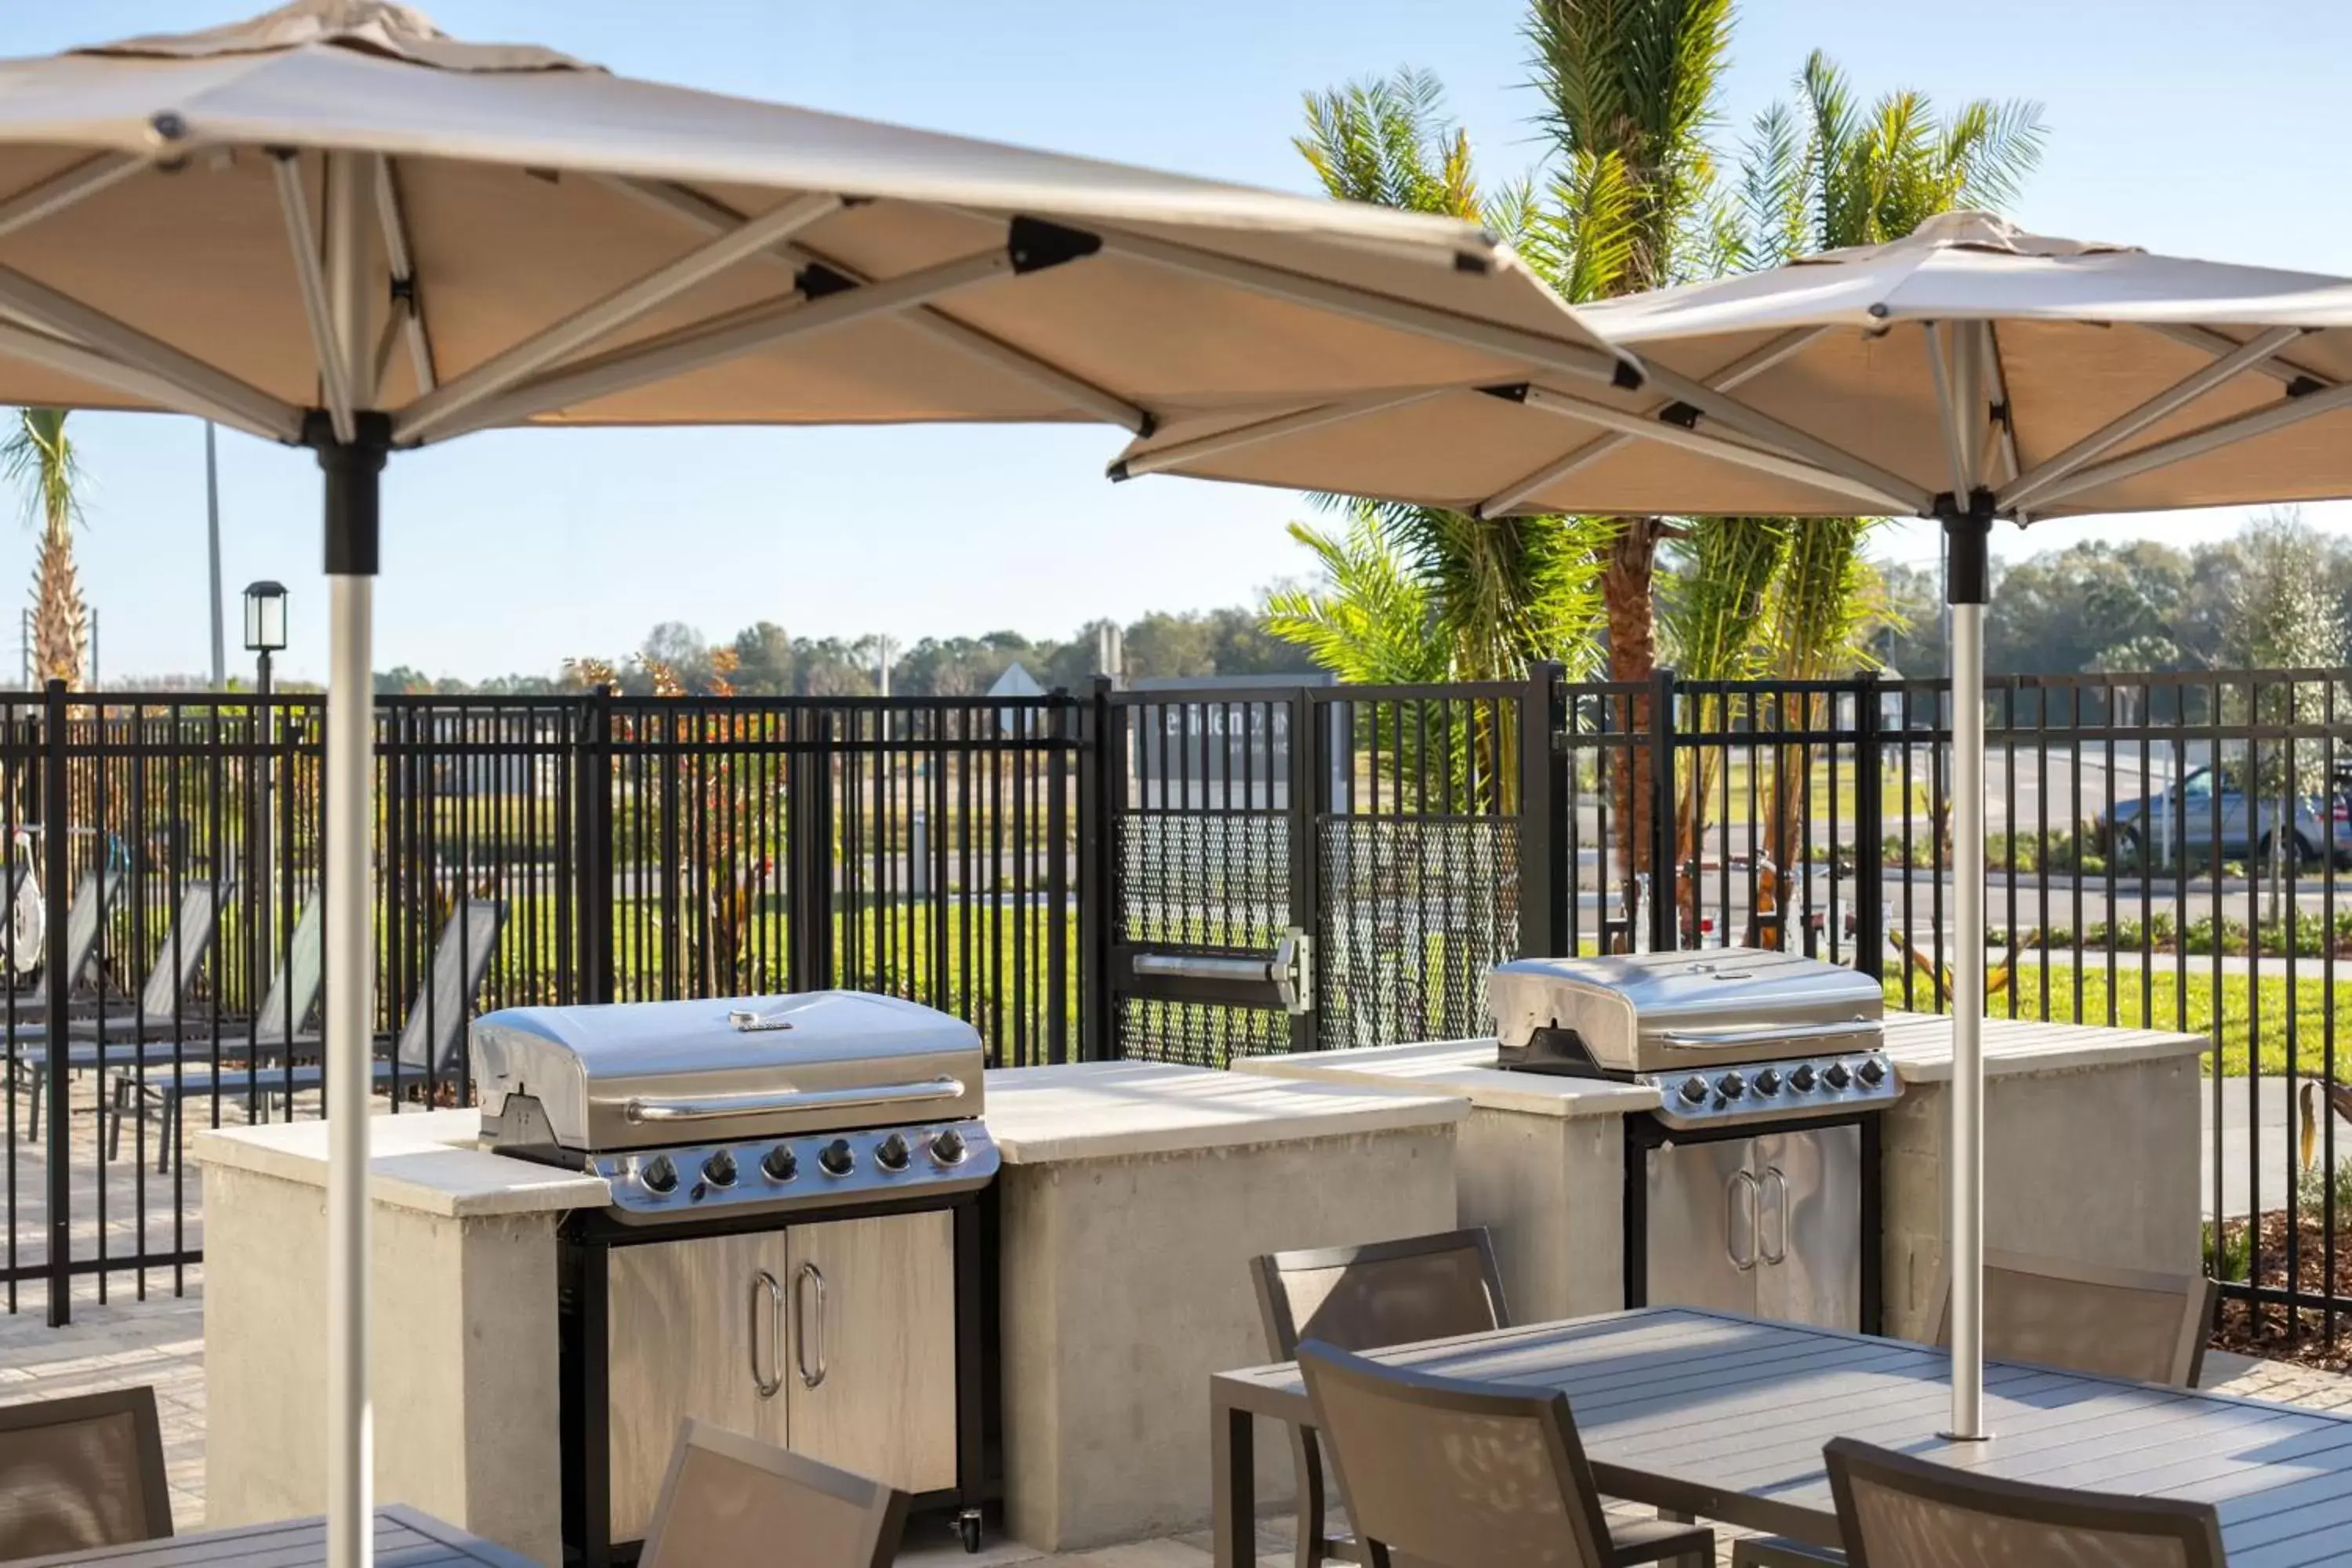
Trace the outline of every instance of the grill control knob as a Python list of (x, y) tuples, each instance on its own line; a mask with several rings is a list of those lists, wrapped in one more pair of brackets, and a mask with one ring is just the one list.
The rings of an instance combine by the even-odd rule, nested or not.
[(1742, 1098), (1747, 1087), (1744, 1076), (1736, 1070), (1725, 1074), (1717, 1079), (1716, 1089), (1727, 1100), (1737, 1100)]
[(792, 1180), (797, 1173), (797, 1158), (792, 1148), (785, 1144), (779, 1144), (771, 1150), (761, 1161), (761, 1169), (770, 1180), (781, 1183)]
[(961, 1162), (967, 1153), (966, 1141), (959, 1131), (950, 1128), (942, 1130), (932, 1137), (929, 1145), (931, 1156), (936, 1163), (943, 1166), (951, 1166)]
[(1754, 1080), (1754, 1088), (1759, 1095), (1768, 1096), (1777, 1095), (1781, 1086), (1781, 1076), (1776, 1068), (1767, 1068), (1758, 1073)]
[(1708, 1086), (1702, 1077), (1693, 1075), (1685, 1080), (1679, 1090), (1681, 1099), (1686, 1102), (1695, 1105), (1702, 1103), (1706, 1100), (1709, 1092)]
[(829, 1174), (836, 1177), (848, 1175), (855, 1166), (854, 1151), (846, 1139), (836, 1138), (824, 1146), (818, 1157), (821, 1167)]
[(1885, 1064), (1876, 1058), (1866, 1058), (1857, 1067), (1857, 1076), (1864, 1086), (1875, 1089), (1885, 1079), (1886, 1074)]
[(656, 1155), (642, 1166), (638, 1177), (646, 1189), (656, 1194), (666, 1194), (675, 1190), (678, 1184), (678, 1174), (673, 1163), (667, 1155)]
[(1824, 1082), (1832, 1090), (1843, 1090), (1848, 1087), (1851, 1081), (1851, 1073), (1843, 1062), (1832, 1062), (1824, 1071), (1823, 1076)]
[(908, 1166), (909, 1160), (909, 1148), (903, 1135), (894, 1131), (887, 1136), (875, 1149), (875, 1162), (884, 1169), (892, 1172), (903, 1172)]
[(1801, 1093), (1811, 1092), (1817, 1081), (1816, 1070), (1810, 1063), (1800, 1065), (1791, 1071), (1788, 1082), (1792, 1090)]
[(710, 1185), (720, 1188), (730, 1186), (736, 1182), (738, 1173), (736, 1161), (730, 1151), (721, 1148), (709, 1156), (703, 1163), (702, 1174)]

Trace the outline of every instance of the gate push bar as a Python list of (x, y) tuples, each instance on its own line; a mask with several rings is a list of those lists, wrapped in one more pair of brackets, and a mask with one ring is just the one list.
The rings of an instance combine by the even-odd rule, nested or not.
[(1130, 958), (1131, 970), (1136, 978), (1210, 983), (1221, 988), (1273, 988), (1273, 1000), (1293, 1016), (1308, 1013), (1314, 1009), (1312, 938), (1296, 926), (1286, 931), (1271, 953), (1262, 955), (1152, 952), (1134, 952)]

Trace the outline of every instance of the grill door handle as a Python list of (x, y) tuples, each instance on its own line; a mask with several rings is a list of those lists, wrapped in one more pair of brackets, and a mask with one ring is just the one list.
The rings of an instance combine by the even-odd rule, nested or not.
[(632, 1098), (624, 1108), (625, 1120), (636, 1124), (709, 1121), (803, 1110), (866, 1108), (917, 1104), (961, 1099), (967, 1090), (961, 1079), (944, 1076), (914, 1082), (824, 1089), (794, 1089), (695, 1098)]
[[(1752, 1173), (1743, 1169), (1734, 1173), (1727, 1184), (1726, 1245), (1727, 1256), (1735, 1268), (1743, 1273), (1754, 1268), (1758, 1261), (1759, 1200), (1759, 1184)], [(1741, 1216), (1743, 1197), (1748, 1247), (1744, 1254), (1738, 1249), (1733, 1221)]]
[[(1785, 1174), (1778, 1166), (1768, 1166), (1759, 1184), (1759, 1217), (1756, 1233), (1756, 1244), (1759, 1255), (1766, 1264), (1776, 1266), (1785, 1263), (1787, 1255), (1789, 1183)], [(1762, 1213), (1769, 1213), (1777, 1218), (1779, 1240), (1768, 1247), (1763, 1241), (1766, 1235), (1761, 1217)], [(1761, 1188), (1768, 1184), (1776, 1194), (1768, 1211), (1761, 1204)]]
[[(825, 1380), (827, 1371), (824, 1350), (825, 1279), (822, 1272), (814, 1262), (803, 1262), (795, 1279), (795, 1361), (804, 1387), (814, 1390)], [(814, 1317), (815, 1360), (812, 1369), (808, 1354), (811, 1341), (810, 1321)], [(814, 1310), (804, 1304), (812, 1299), (803, 1288), (814, 1284)]]
[(1772, 1046), (1791, 1042), (1869, 1036), (1874, 1038), (1884, 1036), (1883, 1021), (1858, 1018), (1845, 1021), (1761, 1028), (1744, 1027), (1722, 1030), (1666, 1029), (1644, 1036), (1668, 1048), (1696, 1050), (1753, 1046)]
[[(749, 1352), (751, 1377), (761, 1400), (772, 1399), (782, 1386), (782, 1359), (783, 1336), (784, 1298), (782, 1287), (773, 1273), (764, 1268), (757, 1270), (751, 1278), (750, 1295)], [(761, 1297), (766, 1297), (769, 1350), (768, 1363), (772, 1374), (762, 1374), (761, 1363)]]

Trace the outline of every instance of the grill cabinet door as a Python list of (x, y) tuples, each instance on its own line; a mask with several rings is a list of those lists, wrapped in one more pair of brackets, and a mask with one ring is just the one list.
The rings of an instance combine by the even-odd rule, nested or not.
[(1753, 1170), (1759, 1184), (1758, 1315), (1780, 1321), (1851, 1331), (1861, 1329), (1861, 1128), (1846, 1126), (1769, 1135), (1756, 1140)]
[(1758, 1306), (1757, 1177), (1751, 1166), (1755, 1140), (1735, 1139), (1662, 1146), (1649, 1152), (1645, 1175), (1648, 1220), (1646, 1240), (1648, 1305), (1680, 1306), (1751, 1314)]
[(784, 1365), (793, 1449), (915, 1493), (950, 1487), (957, 1479), (953, 1216), (944, 1210), (795, 1226), (789, 1233), (792, 1327)]
[(790, 1272), (785, 1233), (772, 1232), (614, 1247), (608, 1259), (610, 1452), (610, 1539), (617, 1543), (643, 1538), (685, 1418), (700, 1417), (729, 1429), (786, 1446), (788, 1329), (785, 1314)]

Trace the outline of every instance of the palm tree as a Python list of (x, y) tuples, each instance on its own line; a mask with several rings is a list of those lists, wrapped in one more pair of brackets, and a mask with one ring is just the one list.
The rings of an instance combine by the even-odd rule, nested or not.
[[(1731, 0), (1534, 0), (1526, 33), (1559, 176), (1576, 184), (1602, 175), (1620, 184), (1624, 212), (1622, 264), (1575, 299), (1639, 292), (1717, 269), (1724, 226), (1709, 137), (1731, 29)], [(1654, 584), (1657, 549), (1669, 527), (1661, 518), (1628, 518), (1612, 526), (1602, 558), (1601, 585), (1609, 636), (1609, 676), (1613, 680), (1646, 682), (1654, 666)], [(1618, 858), (1628, 882), (1647, 867), (1652, 791), (1647, 747), (1636, 747), (1612, 775)], [(1632, 724), (1645, 731), (1650, 721), (1646, 696), (1633, 702)]]
[(80, 474), (76, 451), (65, 429), (68, 410), (35, 406), (20, 410), (17, 426), (0, 446), (0, 465), (11, 481), (26, 487), (28, 510), (42, 530), (34, 588), (33, 673), (36, 679), (80, 680), (85, 668), (87, 624), (72, 553), (72, 526), (81, 514), (79, 494)]
[[(1797, 78), (1799, 105), (1776, 104), (1757, 118), (1746, 150), (1731, 258), (1749, 268), (1779, 265), (1801, 255), (1899, 239), (1934, 215), (1960, 207), (2009, 205), (2039, 161), (2045, 131), (2038, 104), (1977, 100), (1940, 120), (1924, 94), (1892, 90), (1862, 110), (1843, 70), (1817, 49)], [(1886, 622), (1883, 594), (1864, 552), (1878, 519), (1800, 520), (1759, 624), (1773, 656), (1765, 673), (1790, 681), (1826, 679), (1866, 660), (1869, 637)], [(1783, 748), (1775, 769), (1766, 851), (1775, 867), (1787, 868), (1800, 850), (1809, 772), (1801, 748)]]

